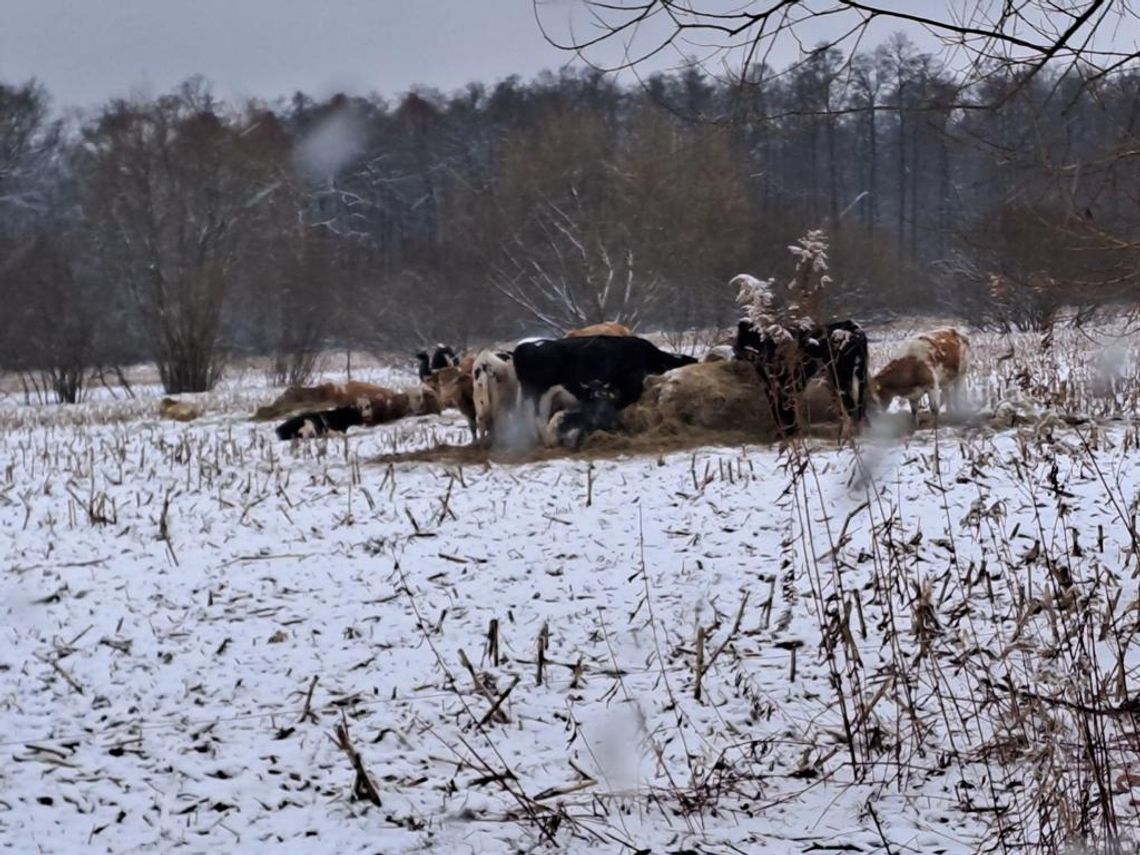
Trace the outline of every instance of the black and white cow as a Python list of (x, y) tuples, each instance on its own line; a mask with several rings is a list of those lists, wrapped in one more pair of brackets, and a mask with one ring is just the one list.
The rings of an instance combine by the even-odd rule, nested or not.
[(562, 386), (578, 400), (589, 399), (591, 388), (607, 387), (614, 407), (619, 410), (638, 400), (646, 377), (696, 362), (692, 357), (663, 351), (647, 340), (633, 336), (593, 336), (519, 344), (513, 354), (515, 375), (519, 384), (522, 409), (537, 417), (536, 406), (544, 393), (555, 386)]
[(305, 439), (323, 435), (345, 433), (349, 427), (363, 425), (372, 421), (372, 405), (369, 399), (361, 398), (355, 404), (328, 410), (300, 414), (287, 420), (276, 428), (276, 435), (281, 440)]
[(796, 402), (810, 380), (820, 375), (837, 395), (844, 415), (859, 424), (865, 418), (868, 368), (868, 344), (866, 334), (857, 323), (847, 320), (822, 325), (808, 324), (774, 325), (760, 330), (748, 320), (740, 320), (734, 349), (736, 357), (754, 363), (767, 390), (774, 417), (782, 432), (789, 434), (796, 430)]
[(428, 379), (433, 373), (447, 367), (451, 367), (459, 365), (459, 359), (451, 347), (439, 342), (430, 356), (426, 350), (419, 351), (416, 355), (418, 363), (418, 373), (421, 381)]

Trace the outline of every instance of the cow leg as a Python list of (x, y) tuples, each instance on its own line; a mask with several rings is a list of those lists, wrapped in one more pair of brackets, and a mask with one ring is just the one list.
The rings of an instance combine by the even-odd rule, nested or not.
[(923, 391), (908, 398), (912, 421), (912, 429), (918, 430), (919, 422), (919, 407), (924, 394)]
[(950, 382), (946, 388), (946, 396), (947, 416), (953, 412), (956, 415), (960, 413), (962, 409), (961, 404), (961, 378), (959, 377)]
[(941, 390), (936, 377), (933, 386), (929, 389), (927, 394), (930, 405), (931, 411), (937, 424), (941, 408)]
[(546, 423), (538, 422), (538, 429), (539, 437), (543, 446), (550, 448), (558, 445), (561, 431), (561, 426), (563, 418), (561, 411), (550, 418)]
[(854, 437), (854, 400), (849, 390), (842, 386), (837, 387), (832, 385), (833, 396), (838, 409), (840, 422), (840, 439)]

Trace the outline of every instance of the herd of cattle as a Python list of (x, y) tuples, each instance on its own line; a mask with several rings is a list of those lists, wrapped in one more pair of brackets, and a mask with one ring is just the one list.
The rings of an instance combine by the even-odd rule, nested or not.
[(968, 339), (953, 328), (936, 329), (915, 337), (873, 377), (868, 377), (868, 339), (863, 329), (851, 320), (821, 325), (806, 321), (759, 328), (748, 320), (741, 320), (732, 341), (712, 348), (701, 358), (665, 351), (618, 323), (606, 323), (571, 331), (559, 339), (527, 339), (510, 350), (485, 350), (461, 358), (445, 344), (417, 354), (421, 385), (398, 391), (363, 383), (325, 384), (315, 387), (292, 387), (257, 415), (263, 419), (294, 413), (275, 429), (279, 439), (288, 440), (345, 432), (351, 426), (384, 424), (409, 415), (428, 415), (455, 408), (466, 417), (472, 442), (517, 448), (541, 445), (578, 448), (592, 432), (623, 430), (621, 412), (647, 393), (647, 379), (659, 375), (681, 381), (702, 362), (747, 363), (755, 375), (732, 363), (726, 376), (746, 377), (765, 399), (779, 435), (788, 436), (798, 429), (801, 398), (810, 381), (819, 380), (829, 389), (841, 421), (847, 429), (865, 421), (869, 404), (881, 410), (897, 398), (908, 399), (915, 424), (921, 400), (927, 396), (932, 412), (958, 404), (958, 390), (967, 365)]

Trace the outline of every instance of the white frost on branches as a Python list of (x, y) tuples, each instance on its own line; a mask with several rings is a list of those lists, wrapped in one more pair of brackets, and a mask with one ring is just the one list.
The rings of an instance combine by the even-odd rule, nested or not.
[(772, 322), (774, 296), (773, 291), (774, 279), (762, 280), (748, 274), (739, 274), (729, 281), (729, 285), (738, 289), (736, 300), (739, 305), (745, 308), (747, 318), (756, 326), (762, 326)]
[(830, 286), (832, 280), (828, 272), (828, 238), (823, 230), (811, 230), (794, 245), (787, 247), (797, 260), (795, 273), (788, 289), (792, 300), (789, 313), (792, 317), (800, 319), (802, 323), (811, 324), (810, 314), (817, 309), (822, 292)]
[(812, 314), (818, 307), (820, 296), (833, 282), (828, 272), (828, 238), (823, 230), (812, 230), (788, 248), (796, 259), (796, 270), (786, 289), (787, 305), (781, 313), (775, 309), (774, 279), (761, 280), (748, 274), (739, 274), (728, 285), (738, 288), (737, 303), (745, 309), (745, 318), (764, 335), (775, 340), (789, 335), (789, 328), (796, 327), (809, 332), (815, 325)]
[(780, 341), (788, 336), (787, 331), (779, 324), (774, 307), (773, 279), (761, 280), (748, 274), (739, 274), (729, 281), (730, 286), (738, 289), (736, 300), (745, 310), (745, 317), (761, 334), (775, 341)]

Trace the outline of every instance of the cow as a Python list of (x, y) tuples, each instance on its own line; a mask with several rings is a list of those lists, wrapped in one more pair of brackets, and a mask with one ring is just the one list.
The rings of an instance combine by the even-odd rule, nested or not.
[(564, 410), (580, 406), (580, 400), (561, 385), (556, 385), (545, 391), (539, 400), (537, 411), (537, 418), (540, 426), (547, 425), (556, 414)]
[(598, 431), (616, 432), (622, 429), (619, 412), (615, 404), (615, 394), (611, 388), (602, 383), (592, 382), (586, 385), (586, 397), (580, 400), (560, 385), (553, 386), (541, 396), (538, 406), (537, 424), (539, 437), (547, 447), (562, 446), (579, 449), (589, 434)]
[(344, 434), (349, 427), (362, 425), (371, 422), (373, 415), (370, 401), (366, 398), (361, 398), (354, 404), (329, 410), (307, 413), (292, 417), (277, 427), (275, 431), (279, 440), (305, 439), (328, 434)]
[(519, 393), (519, 387), (512, 353), (504, 351), (485, 350), (476, 356), (473, 367), (473, 395), (477, 438), (487, 442), (494, 441), (496, 430), (503, 439), (515, 420)]
[(544, 437), (548, 445), (556, 444), (578, 450), (590, 434), (597, 431), (616, 432), (622, 428), (616, 393), (613, 389), (603, 384), (590, 384), (586, 399), (556, 412), (544, 426)]
[(434, 390), (426, 386), (418, 386), (401, 391), (385, 390), (378, 391), (362, 399), (368, 401), (371, 410), (364, 424), (377, 425), (396, 421), (410, 415), (420, 415), (437, 414), (441, 411), (440, 398)]
[(890, 361), (871, 381), (870, 396), (875, 406), (885, 409), (897, 396), (909, 400), (913, 420), (916, 427), (918, 406), (924, 395), (928, 397), (931, 411), (937, 416), (941, 409), (942, 393), (946, 393), (947, 412), (959, 408), (960, 386), (967, 369), (969, 345), (968, 339), (955, 328), (941, 328), (917, 335), (905, 343), (901, 356)]
[(838, 399), (842, 416), (861, 424), (866, 413), (868, 346), (866, 334), (857, 323), (847, 320), (821, 325), (809, 321), (785, 326), (774, 324), (760, 329), (748, 320), (740, 320), (733, 352), (736, 357), (753, 363), (761, 377), (780, 433), (786, 436), (794, 433), (797, 427), (797, 403), (809, 380), (819, 375), (828, 384)]
[(877, 409), (885, 409), (897, 397), (905, 398), (909, 401), (914, 427), (918, 426), (918, 412), (920, 401), (924, 395), (935, 388), (934, 375), (927, 363), (913, 355), (905, 355), (891, 361), (871, 379), (870, 400)]
[(435, 394), (442, 409), (457, 409), (465, 418), (472, 436), (472, 442), (476, 441), (478, 436), (474, 395), (474, 381), (473, 377), (474, 357), (465, 357), (459, 366), (447, 367), (434, 372), (424, 381), (424, 388)]
[(451, 347), (439, 342), (430, 356), (426, 350), (417, 351), (416, 357), (418, 364), (418, 373), (421, 381), (426, 380), (432, 373), (448, 367), (456, 367), (460, 361)]
[(355, 381), (350, 381), (343, 383), (325, 383), (310, 387), (298, 386), (290, 386), (270, 404), (259, 408), (253, 417), (258, 420), (274, 419), (297, 411), (311, 411), (351, 405), (361, 398), (382, 398), (388, 395), (394, 394), (393, 390), (377, 385)]
[(537, 417), (536, 406), (544, 392), (559, 384), (576, 398), (586, 399), (591, 384), (605, 385), (611, 390), (614, 406), (619, 410), (636, 401), (641, 394), (646, 377), (697, 362), (693, 357), (662, 351), (645, 339), (633, 336), (591, 336), (522, 344), (516, 347), (513, 355), (514, 371), (519, 387), (519, 399), (523, 410), (532, 418)]
[(602, 335), (617, 336), (633, 336), (631, 329), (627, 326), (616, 322), (603, 322), (594, 324), (582, 328), (568, 331), (565, 335), (564, 338), (576, 338)]

